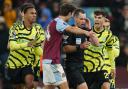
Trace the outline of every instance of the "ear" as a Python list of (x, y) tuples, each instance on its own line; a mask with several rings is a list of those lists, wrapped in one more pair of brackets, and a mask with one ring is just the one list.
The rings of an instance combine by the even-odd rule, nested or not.
[(22, 17), (24, 17), (24, 13), (22, 12), (20, 12)]
[(91, 29), (91, 23), (89, 19), (87, 17), (85, 20), (86, 25), (88, 29)]
[(73, 14), (70, 12), (69, 11), (68, 16), (71, 16)]

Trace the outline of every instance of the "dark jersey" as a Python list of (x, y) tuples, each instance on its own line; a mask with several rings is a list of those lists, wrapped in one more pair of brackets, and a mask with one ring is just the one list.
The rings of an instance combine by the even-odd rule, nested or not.
[[(73, 34), (69, 33), (71, 34), (65, 35), (65, 38), (63, 42), (63, 46), (67, 45), (71, 45), (78, 46), (84, 42), (88, 39), (87, 36), (83, 35), (79, 35)], [(84, 58), (84, 51), (85, 50), (79, 49), (77, 51), (69, 53), (66, 53), (66, 58), (67, 60), (65, 61), (73, 61), (82, 62), (82, 61)]]

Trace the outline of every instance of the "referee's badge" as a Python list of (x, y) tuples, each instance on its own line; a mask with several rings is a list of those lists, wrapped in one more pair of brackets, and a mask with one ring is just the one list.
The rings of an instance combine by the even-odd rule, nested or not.
[(81, 38), (76, 38), (76, 44), (79, 45), (81, 44)]

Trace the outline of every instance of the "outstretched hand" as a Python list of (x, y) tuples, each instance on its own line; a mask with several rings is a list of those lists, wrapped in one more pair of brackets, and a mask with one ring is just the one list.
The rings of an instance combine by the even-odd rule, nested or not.
[(88, 41), (83, 42), (85, 43), (80, 44), (80, 48), (83, 49), (85, 49), (89, 47), (90, 46), (90, 42)]
[(98, 38), (94, 32), (93, 31), (89, 31), (89, 41), (94, 45), (99, 46), (99, 42)]
[(36, 44), (36, 40), (31, 40), (33, 41), (28, 42), (28, 47), (34, 47)]

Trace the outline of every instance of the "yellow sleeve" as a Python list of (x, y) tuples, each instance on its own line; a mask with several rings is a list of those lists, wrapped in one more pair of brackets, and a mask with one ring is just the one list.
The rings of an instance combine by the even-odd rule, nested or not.
[(40, 57), (43, 53), (43, 50), (41, 46), (36, 47), (34, 48), (35, 54), (35, 62), (33, 63), (33, 67), (38, 66), (40, 66)]
[(113, 35), (111, 43), (112, 42), (113, 43), (112, 48), (112, 50), (108, 49), (108, 53), (111, 65), (111, 68), (114, 69), (115, 69), (115, 60), (117, 56), (118, 58), (120, 51), (119, 41), (118, 37), (114, 36)]
[(110, 63), (112, 69), (115, 69), (115, 57), (113, 51), (114, 39), (114, 35), (113, 37), (112, 33), (107, 43), (107, 50)]
[(13, 25), (15, 26), (12, 26), (9, 32), (9, 46), (10, 50), (14, 50), (21, 49), (27, 47), (28, 42), (27, 44), (27, 42), (23, 43), (19, 43), (17, 42), (18, 38), (18, 27), (17, 29), (16, 24)]
[(113, 36), (115, 37), (115, 41), (113, 46), (113, 50), (115, 58), (119, 56), (120, 52), (120, 44), (119, 40), (117, 36)]
[(41, 43), (45, 40), (44, 29), (39, 25), (35, 28), (37, 28), (37, 33), (38, 31), (37, 36), (37, 42), (36, 40), (37, 45)]
[(107, 40), (106, 43), (107, 48), (112, 48), (113, 42), (113, 35), (111, 31), (109, 29), (108, 32), (108, 36), (106, 40)]
[(111, 66), (112, 69), (115, 69), (115, 57), (113, 51), (113, 49), (107, 49), (108, 54)]
[(22, 43), (18, 44), (18, 43), (14, 41), (10, 41), (9, 43), (10, 47), (10, 50), (16, 50), (21, 49), (27, 47), (27, 43), (28, 45), (27, 41), (26, 43)]
[(41, 46), (37, 46), (39, 47), (35, 47), (34, 50), (35, 51), (35, 55), (40, 56), (43, 54), (43, 50)]

